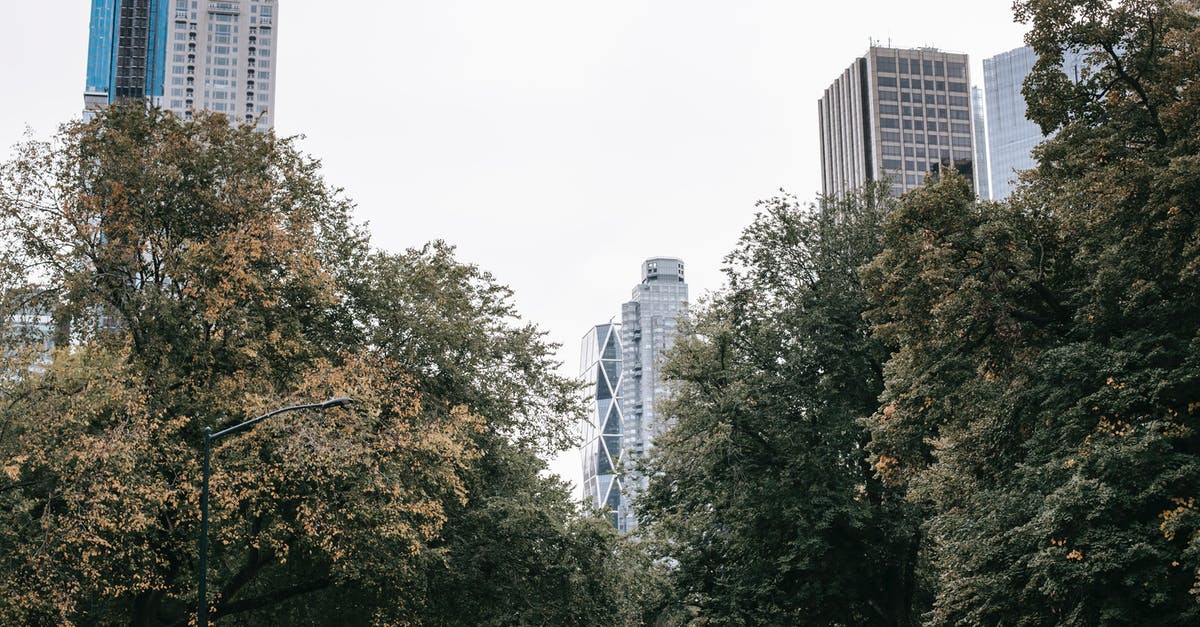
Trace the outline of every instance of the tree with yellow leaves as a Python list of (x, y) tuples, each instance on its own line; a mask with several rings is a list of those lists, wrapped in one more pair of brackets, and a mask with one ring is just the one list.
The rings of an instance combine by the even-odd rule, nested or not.
[[(351, 204), (321, 180), (317, 163), (286, 140), (202, 114), (192, 122), (138, 106), (114, 106), (89, 123), (68, 123), (53, 141), (25, 143), (16, 158), (0, 167), (0, 313), (6, 333), (0, 397), (0, 624), (90, 624), (183, 625), (195, 612), (202, 434), (285, 405), (337, 396), (353, 396), (355, 404), (321, 413), (297, 412), (268, 421), (214, 449), (209, 580), (210, 617), (222, 623), (417, 623), (433, 602), (420, 583), (440, 574), (455, 545), (445, 530), (485, 504), (481, 465), (503, 447), (525, 461), (507, 475), (537, 484), (537, 452), (560, 447), (576, 406), (571, 382), (553, 374), (552, 349), (533, 326), (517, 324), (507, 291), (477, 269), (456, 262), (445, 244), (399, 256), (372, 252), (364, 234), (350, 219)], [(588, 526), (548, 483), (541, 488), (555, 498), (546, 533), (566, 543), (612, 545), (612, 535)], [(30, 293), (55, 322), (57, 348), (43, 357), (8, 325)], [(508, 376), (504, 387), (483, 379), (491, 360)], [(463, 284), (430, 283), (435, 262)], [(441, 316), (438, 324), (404, 314)]]

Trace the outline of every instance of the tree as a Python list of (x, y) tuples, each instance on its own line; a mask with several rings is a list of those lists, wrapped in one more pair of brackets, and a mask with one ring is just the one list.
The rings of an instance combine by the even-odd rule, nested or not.
[[(873, 458), (880, 475), (907, 490), (910, 498), (931, 508), (927, 527), (935, 598), (929, 620), (936, 624), (1082, 624), (1115, 623), (1191, 624), (1197, 620), (1198, 522), (1194, 499), (1200, 480), (1195, 414), (1200, 408), (1200, 311), (1197, 275), (1200, 241), (1195, 205), (1198, 177), (1195, 74), (1199, 40), (1195, 3), (1156, 1), (1107, 2), (1034, 0), (1015, 3), (1017, 16), (1033, 26), (1027, 40), (1041, 56), (1025, 87), (1031, 117), (1057, 134), (1038, 149), (1039, 164), (1009, 204), (976, 203), (964, 182), (944, 181), (906, 197), (884, 227), (883, 252), (865, 269), (874, 333), (895, 351), (886, 367), (884, 404), (871, 421)], [(1063, 51), (1086, 53), (1090, 67), (1075, 79), (1059, 71)]]
[(449, 244), (435, 242), (399, 255), (378, 253), (348, 275), (343, 328), (338, 341), (341, 345), (374, 347), (414, 374), (425, 404), (447, 408), (464, 405), (483, 418), (483, 429), (472, 438), (480, 453), (465, 474), (467, 500), (450, 505), (447, 523), (406, 588), (420, 590), (410, 619), (423, 624), (577, 624), (622, 623), (639, 609), (624, 599), (639, 592), (642, 582), (630, 579), (616, 564), (626, 555), (614, 530), (593, 517), (580, 514), (567, 488), (557, 479), (542, 476), (547, 466), (542, 458), (573, 444), (569, 430), (582, 418), (583, 408), (577, 382), (557, 374), (554, 349), (535, 326), (519, 322), (510, 291), (478, 267), (457, 261)]
[(536, 532), (560, 536), (578, 571), (606, 564), (583, 548), (614, 542), (572, 511), (561, 488), (537, 483), (537, 452), (561, 446), (576, 401), (571, 382), (551, 374), (555, 366), (540, 331), (515, 319), (507, 290), (476, 268), (454, 261), (450, 248), (439, 244), (399, 256), (372, 253), (364, 233), (350, 222), (350, 204), (320, 179), (317, 163), (297, 152), (294, 143), (207, 115), (185, 123), (164, 112), (117, 106), (87, 124), (68, 124), (53, 142), (28, 142), (0, 174), (4, 295), (37, 292), (60, 320), (70, 321), (70, 341), (39, 368), (13, 359), (0, 383), (0, 512), (0, 622), (182, 624), (194, 607), (201, 433), (292, 402), (347, 395), (359, 402), (328, 415), (291, 414), (224, 443), (215, 450), (210, 588), (215, 591), (212, 616), (227, 623), (417, 622), (432, 603), (418, 583), (457, 549), (447, 521), (461, 528), (474, 510), (487, 511), (486, 487), (516, 500), (528, 494), (495, 477), (516, 478), (549, 494)]
[(879, 252), (879, 222), (892, 205), (885, 187), (875, 187), (845, 198), (823, 200), (818, 207), (804, 208), (788, 197), (768, 200), (725, 263), (728, 286), (695, 315), (668, 358), (665, 371), (674, 393), (664, 409), (674, 425), (655, 442), (648, 493), (639, 500), (640, 532), (646, 534), (673, 568), (678, 604), (695, 606), (701, 619), (727, 624), (909, 624), (914, 618), (917, 531), (912, 509), (874, 478), (865, 454), (866, 434), (859, 423), (873, 412), (882, 387), (883, 347), (871, 337), (862, 316), (867, 298), (855, 270)]

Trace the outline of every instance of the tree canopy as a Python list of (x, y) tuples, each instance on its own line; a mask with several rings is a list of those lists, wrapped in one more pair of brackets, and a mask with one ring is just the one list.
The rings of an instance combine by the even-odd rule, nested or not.
[[(541, 475), (540, 456), (564, 447), (580, 402), (573, 382), (560, 376), (543, 333), (515, 316), (510, 292), (484, 271), (455, 259), (452, 246), (439, 242), (399, 254), (371, 251), (365, 232), (351, 221), (352, 204), (320, 179), (318, 162), (300, 153), (293, 142), (202, 114), (192, 121), (137, 106), (114, 106), (89, 123), (71, 123), (50, 142), (28, 142), (0, 172), (0, 219), (4, 322), (43, 313), (42, 326), (5, 324), (4, 369), (0, 384), (0, 623), (83, 623), (184, 624), (195, 608), (201, 434), (285, 405), (347, 395), (357, 402), (331, 411), (294, 413), (265, 422), (214, 449), (210, 561), (211, 616), (223, 624), (446, 623), (461, 615), (481, 623), (594, 621), (616, 601), (602, 574), (617, 546), (615, 534), (577, 511), (563, 486)], [(530, 579), (528, 589), (513, 588), (510, 559), (497, 559), (495, 572), (473, 572), (476, 556), (545, 546), (523, 558), (527, 570), (545, 579), (567, 571), (580, 582), (568, 590)], [(504, 594), (513, 607), (465, 606), (439, 585), (449, 577), (463, 589)], [(46, 355), (29, 342), (40, 331), (53, 335), (57, 348)], [(574, 603), (587, 593), (592, 606)]]
[[(1038, 168), (1024, 174), (1016, 194), (1003, 203), (982, 202), (962, 177), (947, 172), (871, 215), (861, 196), (829, 199), (805, 212), (788, 200), (769, 201), (728, 261), (727, 288), (694, 315), (692, 338), (679, 342), (667, 363), (675, 394), (667, 409), (677, 422), (656, 450), (650, 492), (642, 501), (657, 548), (671, 566), (675, 600), (716, 623), (927, 624), (1193, 624), (1200, 619), (1200, 450), (1196, 422), (1200, 410), (1200, 173), (1197, 78), (1200, 61), (1200, 4), (1163, 0), (1025, 0), (1013, 6), (1039, 59), (1024, 87), (1030, 116), (1054, 136), (1037, 149)], [(1084, 57), (1079, 74), (1063, 72), (1064, 52)]]
[(727, 287), (697, 313), (668, 360), (665, 371), (675, 387), (672, 401), (663, 409), (675, 425), (657, 441), (648, 494), (638, 500), (640, 528), (674, 567), (677, 605), (692, 606), (703, 620), (733, 624), (898, 624), (910, 620), (917, 528), (905, 502), (875, 479), (863, 451), (867, 436), (859, 423), (873, 412), (882, 386), (884, 352), (862, 318), (867, 298), (855, 270), (879, 252), (881, 219), (893, 204), (885, 187), (875, 187), (854, 196), (805, 207), (785, 196), (760, 203), (760, 213), (726, 261)]

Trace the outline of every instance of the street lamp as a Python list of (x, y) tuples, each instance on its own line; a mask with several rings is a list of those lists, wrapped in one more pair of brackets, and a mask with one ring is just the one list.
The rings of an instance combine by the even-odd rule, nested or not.
[(208, 605), (206, 591), (207, 566), (209, 482), (212, 443), (223, 437), (243, 431), (266, 419), (279, 414), (306, 409), (326, 409), (343, 406), (353, 402), (353, 399), (343, 397), (330, 399), (325, 402), (284, 407), (214, 433), (206, 426), (204, 440), (204, 456), (201, 503), (200, 559), (198, 579), (199, 588), (197, 618), (197, 627), (207, 627)]

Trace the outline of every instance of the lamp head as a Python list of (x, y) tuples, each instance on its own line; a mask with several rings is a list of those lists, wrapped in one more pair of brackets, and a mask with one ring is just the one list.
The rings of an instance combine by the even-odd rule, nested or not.
[(326, 409), (343, 406), (353, 403), (354, 399), (346, 397), (339, 397), (330, 399), (320, 404), (318, 408), (324, 410)]

